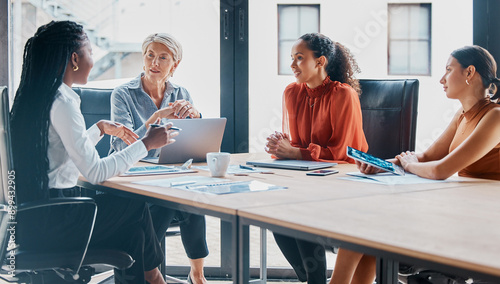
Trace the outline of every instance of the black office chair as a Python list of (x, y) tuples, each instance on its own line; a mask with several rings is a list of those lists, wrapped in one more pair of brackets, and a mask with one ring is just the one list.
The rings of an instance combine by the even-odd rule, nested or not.
[(363, 128), (369, 147), (368, 153), (383, 159), (392, 158), (403, 151), (411, 150), (415, 150), (415, 146), (419, 81), (415, 79), (386, 79), (374, 80), (360, 79), (360, 84), (362, 92), (360, 98), (363, 120)]
[[(6, 87), (0, 87), (1, 98), (0, 103), (0, 176), (2, 189), (0, 196), (0, 258), (4, 264), (0, 269), (0, 278), (8, 282), (23, 283), (88, 283), (94, 270), (90, 265), (103, 264), (115, 269), (122, 270), (131, 267), (134, 261), (128, 254), (122, 251), (105, 249), (88, 249), (97, 210), (95, 202), (90, 198), (67, 198), (35, 201), (19, 205), (15, 203), (15, 191), (11, 190), (15, 180), (15, 173), (11, 172), (13, 168), (10, 139), (9, 114), (9, 101)], [(57, 250), (61, 243), (65, 243), (64, 236), (61, 236), (61, 240), (43, 239), (43, 232), (36, 232), (31, 235), (26, 234), (28, 227), (22, 225), (28, 222), (41, 222), (47, 218), (57, 220), (64, 216), (62, 213), (67, 206), (77, 206), (82, 208), (82, 216), (80, 225), (88, 232), (87, 238), (78, 244), (74, 244), (71, 249)], [(22, 244), (16, 243), (16, 234), (32, 237), (34, 241), (43, 244), (34, 248), (28, 248)]]

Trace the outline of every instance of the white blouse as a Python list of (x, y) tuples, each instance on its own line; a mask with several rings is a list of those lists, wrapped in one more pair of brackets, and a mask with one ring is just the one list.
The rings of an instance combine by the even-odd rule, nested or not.
[(98, 183), (126, 171), (136, 162), (147, 155), (147, 151), (143, 142), (139, 140), (120, 152), (114, 154), (104, 158), (100, 158), (95, 146), (102, 137), (99, 128), (95, 124), (86, 131), (85, 121), (80, 109), (80, 97), (70, 87), (63, 83), (59, 88), (50, 113), (50, 117), (48, 149), (49, 169), (48, 175), (49, 179), (49, 188), (68, 188), (73, 187), (77, 184), (77, 180), (80, 172), (90, 183)]

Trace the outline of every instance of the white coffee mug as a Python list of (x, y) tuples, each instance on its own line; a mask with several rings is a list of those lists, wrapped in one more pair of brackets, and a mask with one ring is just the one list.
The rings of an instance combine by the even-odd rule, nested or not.
[(224, 177), (225, 175), (230, 162), (230, 153), (224, 152), (210, 152), (206, 154), (207, 164), (212, 176), (215, 177)]

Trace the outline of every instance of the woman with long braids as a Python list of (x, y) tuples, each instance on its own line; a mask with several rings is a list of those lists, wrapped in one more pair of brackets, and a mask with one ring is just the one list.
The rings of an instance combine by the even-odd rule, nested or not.
[[(402, 166), (406, 171), (425, 178), (436, 179), (445, 179), (458, 172), (458, 176), (500, 180), (500, 126), (498, 122), (500, 118), (499, 90), (500, 80), (496, 77), (497, 65), (492, 55), (484, 48), (475, 45), (460, 48), (452, 52), (446, 64), (446, 71), (440, 81), (448, 98), (457, 100), (461, 103), (461, 107), (457, 112), (449, 125), (441, 136), (423, 153), (404, 152), (389, 161)], [(376, 265), (372, 264), (368, 265), (357, 261), (364, 255), (350, 251), (349, 261), (343, 262), (341, 266), (335, 268), (330, 284), (355, 283), (371, 283), (369, 282), (355, 282), (361, 271), (375, 275)], [(367, 174), (377, 173), (379, 170), (365, 164), (356, 162), (359, 170)]]
[[(168, 129), (171, 125), (150, 129), (141, 140), (129, 129), (117, 123), (102, 120), (86, 130), (83, 116), (80, 110), (80, 97), (71, 89), (72, 83), (85, 84), (93, 64), (91, 45), (82, 26), (70, 21), (53, 22), (39, 28), (33, 37), (28, 40), (25, 46), (22, 75), (11, 112), (12, 145), (16, 178), (17, 199), (18, 203), (58, 197), (70, 197), (80, 195), (76, 186), (79, 173), (92, 183), (97, 183), (124, 172), (137, 161), (147, 155), (147, 151), (169, 144), (178, 133)], [(90, 245), (92, 247), (121, 249), (130, 254), (135, 261), (132, 267), (115, 276), (116, 283), (165, 283), (157, 267), (164, 258), (153, 228), (149, 211), (145, 203), (100, 193), (95, 199), (98, 209)], [(80, 226), (78, 208), (72, 208), (64, 212), (64, 222), (45, 220), (38, 222), (27, 220), (18, 220), (17, 239), (21, 247), (53, 250), (73, 249), (77, 240), (85, 236)], [(94, 146), (104, 134), (117, 136), (131, 145), (121, 152), (101, 160)], [(53, 248), (48, 245), (54, 243), (58, 246)]]
[[(347, 48), (323, 35), (315, 33), (302, 35), (293, 46), (291, 53), (292, 60), (291, 67), (296, 78), (296, 83), (289, 84), (283, 94), (283, 132), (276, 132), (267, 138), (266, 151), (279, 159), (289, 159), (327, 161), (333, 161), (343, 163), (353, 163), (354, 161), (346, 156), (347, 145), (367, 152), (368, 147), (363, 131), (361, 110), (359, 98), (360, 90), (358, 81), (354, 78), (354, 74), (360, 72), (357, 64)], [(325, 249), (322, 245), (277, 234), (274, 235), (276, 242), (302, 282), (324, 284), (326, 280), (326, 266)]]

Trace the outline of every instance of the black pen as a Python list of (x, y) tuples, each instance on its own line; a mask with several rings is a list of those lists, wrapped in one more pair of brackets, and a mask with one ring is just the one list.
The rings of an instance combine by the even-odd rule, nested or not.
[[(171, 130), (181, 131), (183, 129), (173, 126), (168, 129)], [(161, 127), (163, 125), (155, 124), (150, 124), (150, 127), (154, 127), (153, 128), (157, 127)]]
[(252, 167), (241, 165), (238, 166), (242, 169), (245, 169), (254, 171), (256, 170)]

